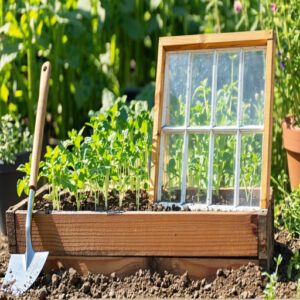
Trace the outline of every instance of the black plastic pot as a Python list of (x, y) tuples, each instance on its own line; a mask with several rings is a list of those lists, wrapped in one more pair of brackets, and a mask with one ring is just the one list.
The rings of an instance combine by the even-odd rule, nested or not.
[(15, 164), (0, 163), (0, 232), (6, 235), (6, 224), (5, 213), (7, 209), (11, 206), (15, 205), (20, 199), (17, 195), (17, 191), (16, 187), (18, 179), (22, 178), (24, 174), (16, 170), (19, 165), (28, 162), (29, 158), (29, 152), (24, 152), (17, 155), (17, 158)]

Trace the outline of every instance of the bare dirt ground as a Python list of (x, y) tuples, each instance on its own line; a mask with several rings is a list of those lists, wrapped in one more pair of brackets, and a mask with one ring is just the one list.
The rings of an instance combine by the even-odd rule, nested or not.
[[(71, 268), (58, 270), (45, 274), (41, 274), (36, 282), (32, 287), (21, 299), (66, 299), (117, 298), (219, 298), (238, 298), (242, 299), (259, 298), (263, 298), (263, 291), (267, 283), (267, 279), (261, 268), (250, 263), (236, 270), (221, 269), (217, 271), (215, 279), (211, 282), (207, 282), (205, 278), (194, 281), (190, 280), (188, 274), (176, 275), (170, 274), (166, 272), (164, 274), (152, 273), (148, 270), (140, 270), (133, 275), (120, 280), (113, 272), (110, 276), (106, 276), (99, 274), (90, 274), (86, 276), (80, 276), (77, 271)], [(282, 254), (284, 259), (279, 271), (279, 281), (276, 286), (276, 293), (278, 298), (297, 298), (297, 282), (287, 279), (286, 270), (293, 250), (300, 249), (300, 240), (290, 238), (285, 230), (278, 231), (275, 234), (276, 243), (275, 248), (275, 255)], [(6, 240), (4, 236), (0, 236), (0, 287), (4, 278), (9, 258)], [(10, 295), (0, 292), (0, 300), (16, 299)]]

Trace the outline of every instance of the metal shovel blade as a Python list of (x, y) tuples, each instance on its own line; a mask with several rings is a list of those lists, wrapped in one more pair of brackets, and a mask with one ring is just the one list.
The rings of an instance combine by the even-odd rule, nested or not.
[(10, 293), (16, 296), (20, 296), (23, 293), (34, 283), (36, 279), (39, 275), (47, 259), (49, 252), (33, 252), (33, 251), (29, 266), (26, 268), (26, 254), (12, 254), (9, 263), (5, 278), (2, 286), (2, 290), (8, 293)]

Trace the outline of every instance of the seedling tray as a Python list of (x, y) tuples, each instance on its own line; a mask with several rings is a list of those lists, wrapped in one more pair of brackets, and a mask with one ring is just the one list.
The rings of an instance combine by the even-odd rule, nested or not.
[[(146, 211), (113, 213), (82, 211), (73, 212), (67, 211), (52, 211), (48, 213), (41, 211), (33, 211), (32, 241), (35, 251), (49, 251), (48, 268), (52, 268), (60, 264), (77, 268), (84, 273), (88, 271), (107, 273), (115, 271), (121, 276), (134, 272), (141, 268), (149, 268), (159, 271), (167, 270), (177, 273), (188, 271), (193, 277), (212, 276), (219, 267), (236, 267), (251, 261), (269, 268), (273, 245), (272, 222), (272, 208), (254, 211), (234, 212), (208, 211), (150, 212)], [(27, 198), (8, 210), (6, 214), (7, 219), (8, 239), (10, 253), (23, 253), (25, 249), (25, 210)], [(45, 186), (38, 191), (37, 195), (45, 192), (49, 188)]]

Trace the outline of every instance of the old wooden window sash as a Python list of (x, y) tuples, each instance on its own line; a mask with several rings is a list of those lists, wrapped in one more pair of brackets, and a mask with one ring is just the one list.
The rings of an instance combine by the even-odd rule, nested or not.
[[(151, 193), (152, 200), (169, 203), (195, 203), (198, 208), (208, 208), (242, 210), (262, 208), (267, 208), (270, 195), (270, 174), (273, 92), (274, 47), (274, 35), (272, 31), (247, 32), (201, 35), (169, 37), (160, 38), (159, 42), (155, 98), (151, 179), (152, 188)], [(255, 153), (260, 160), (257, 164), (259, 170), (248, 170), (248, 174), (258, 177), (259, 185), (245, 186), (241, 180), (243, 169), (243, 158), (251, 148), (247, 147), (247, 137), (250, 142), (255, 140), (260, 148), (260, 153)], [(193, 145), (200, 142), (208, 154), (200, 156), (203, 161), (198, 163), (199, 169), (207, 164), (206, 183), (201, 183), (201, 188), (190, 183), (197, 170), (193, 171), (189, 152), (193, 151)], [(225, 145), (233, 144), (234, 151), (228, 155), (226, 161), (232, 161), (230, 184), (224, 187), (217, 185), (216, 177), (222, 178), (223, 174), (217, 174), (218, 164), (224, 163), (218, 160), (218, 153), (227, 149), (220, 149), (221, 144)], [(219, 97), (235, 99), (234, 108), (226, 107), (220, 110), (218, 103)], [(206, 105), (206, 119), (201, 121), (192, 120), (197, 104), (200, 111)], [(197, 103), (193, 97), (195, 93), (195, 80), (201, 78), (202, 84), (199, 89), (202, 95)], [(177, 169), (174, 187), (170, 182), (169, 174), (165, 174), (170, 165)], [(220, 89), (225, 86), (228, 88), (234, 81), (228, 82), (228, 72), (235, 77), (236, 84), (231, 86), (231, 94)], [(232, 120), (228, 119), (223, 122), (221, 117), (226, 111), (234, 115)], [(177, 157), (172, 157), (168, 152), (170, 147), (176, 148), (178, 153)], [(177, 89), (184, 86), (184, 91), (179, 96)], [(210, 99), (203, 101), (203, 93), (207, 93)], [(225, 82), (222, 87), (218, 85), (221, 80)], [(174, 104), (174, 93), (178, 102)], [(258, 101), (257, 107), (251, 102)], [(225, 196), (231, 188), (231, 194)], [(244, 120), (247, 113), (249, 118)], [(173, 95), (169, 95), (172, 88)], [(168, 191), (167, 185), (171, 186)]]

